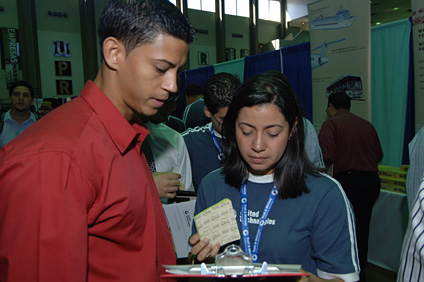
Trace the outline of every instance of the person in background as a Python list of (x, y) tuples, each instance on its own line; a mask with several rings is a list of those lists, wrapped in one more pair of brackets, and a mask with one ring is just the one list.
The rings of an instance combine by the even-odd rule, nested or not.
[(408, 146), (410, 163), (407, 175), (406, 184), (409, 213), (411, 216), (417, 194), (417, 192), (424, 175), (424, 127), (422, 127), (416, 134), (413, 139)]
[(37, 118), (35, 114), (31, 112), (30, 108), (33, 104), (34, 100), (34, 90), (30, 83), (26, 81), (21, 80), (12, 83), (9, 88), (9, 101), (11, 105), (11, 110), (1, 114), (0, 125), (0, 149), (23, 132), (36, 122)]
[[(240, 246), (247, 254), (251, 254), (253, 262), (258, 263), (266, 262), (270, 264), (301, 264), (303, 271), (311, 273), (310, 277), (303, 277), (303, 281), (357, 281), (359, 277), (359, 263), (355, 237), (354, 215), (349, 202), (340, 184), (335, 180), (312, 166), (304, 153), (303, 111), (289, 83), (280, 76), (272, 73), (266, 73), (250, 77), (235, 94), (222, 125), (222, 132), (225, 151), (225, 162), (223, 168), (218, 169), (207, 175), (200, 184), (195, 209), (195, 215), (226, 198), (231, 199), (240, 235)], [(214, 257), (220, 248), (219, 243), (212, 246), (209, 238), (200, 238), (194, 225), (193, 234), (190, 239), (192, 254), (196, 255), (199, 261), (203, 261), (207, 256)]]
[(186, 86), (183, 92), (187, 105), (184, 111), (182, 119), (185, 125), (186, 129), (190, 128), (194, 128), (197, 126), (202, 126), (210, 123), (210, 118), (205, 115), (204, 109), (205, 105), (204, 98), (204, 91), (201, 85), (196, 83), (194, 83)]
[(351, 102), (350, 97), (343, 92), (332, 93), (328, 98), (328, 102), (327, 113), (329, 118), (323, 123), (318, 136), (324, 159), (325, 166), (328, 168), (333, 165), (333, 175), (340, 183), (353, 206), (356, 218), (356, 232), (361, 268), (361, 274), (360, 281), (366, 281), (364, 270), (367, 264), (368, 242), (370, 222), (372, 213), (372, 209), (379, 196), (381, 187), (380, 180), (378, 173), (378, 163), (383, 159), (383, 153), (377, 132), (371, 123), (361, 118), (350, 112)]
[(171, 94), (176, 92), (178, 69), (185, 65), (189, 44), (194, 39), (194, 29), (177, 7), (167, 0), (110, 0), (100, 17), (98, 31), (102, 61), (96, 78), (86, 83), (79, 96), (48, 114), (4, 147), (0, 154), (0, 281), (46, 281), (77, 282), (86, 281), (97, 282), (114, 281), (137, 282), (166, 281), (160, 275), (166, 273), (163, 265), (177, 263), (172, 239), (156, 187), (146, 159), (140, 154), (141, 146), (149, 131), (139, 124), (130, 122), (136, 114), (147, 116), (155, 115)]
[(201, 85), (197, 83), (192, 83), (194, 84), (190, 84), (185, 87), (183, 94), (185, 98), (186, 104), (187, 106), (195, 102), (204, 97), (203, 90), (202, 86)]
[(165, 124), (164, 124), (174, 107), (167, 104), (176, 102), (174, 96), (178, 96), (178, 93), (174, 93), (164, 104), (155, 115), (150, 117), (140, 116), (141, 122), (150, 132), (143, 144), (142, 148), (149, 151), (144, 152), (149, 163), (157, 189), (163, 203), (168, 203), (168, 199), (174, 199), (178, 190), (195, 191), (192, 182), (192, 173), (188, 151), (183, 138), (179, 133)]
[(175, 95), (171, 96), (169, 100), (165, 103), (164, 108), (164, 109), (159, 112), (154, 119), (158, 119), (162, 120), (158, 122), (162, 122), (171, 128), (180, 133), (184, 132), (186, 129), (184, 122), (180, 119), (172, 115), (172, 114), (175, 110), (177, 107), (178, 100), (180, 96), (178, 91)]
[(63, 104), (62, 103), (60, 99), (50, 98), (44, 98), (40, 107), (40, 112), (41, 116), (44, 116), (51, 111), (56, 108)]
[(241, 84), (240, 79), (235, 75), (228, 73), (219, 73), (212, 76), (206, 81), (204, 89), (204, 97), (205, 101), (204, 112), (207, 117), (211, 119), (211, 122), (201, 127), (190, 128), (182, 134), (188, 150), (192, 169), (193, 183), (196, 189), (205, 175), (221, 166), (224, 160), (223, 155), (221, 132), (221, 125), (223, 120), (226, 115), (234, 93)]
[(402, 251), (400, 264), (397, 279), (398, 282), (418, 282), (423, 281), (424, 277), (424, 200), (424, 178), (422, 178), (420, 183), (416, 189), (416, 197), (411, 213), (410, 219), (404, 240)]

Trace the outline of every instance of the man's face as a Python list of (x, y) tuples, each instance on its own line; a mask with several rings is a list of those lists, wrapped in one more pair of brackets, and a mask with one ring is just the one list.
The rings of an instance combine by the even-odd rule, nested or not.
[(53, 107), (52, 102), (48, 101), (43, 101), (41, 105), (40, 112), (41, 115), (43, 116), (47, 114), (48, 113), (53, 110)]
[(228, 106), (222, 107), (217, 110), (219, 111), (214, 114), (211, 113), (205, 105), (205, 107), (204, 111), (206, 116), (210, 118), (212, 122), (213, 130), (218, 133), (221, 134), (222, 130), (222, 123), (228, 111)]
[(9, 100), (11, 104), (12, 109), (19, 111), (25, 112), (30, 110), (30, 107), (33, 103), (33, 99), (31, 96), (30, 90), (27, 87), (23, 86), (18, 86), (14, 88), (11, 96), (9, 96)]
[(152, 44), (141, 45), (128, 53), (124, 59), (120, 61), (117, 73), (117, 88), (113, 89), (117, 92), (112, 101), (117, 107), (127, 120), (131, 119), (135, 112), (147, 117), (155, 115), (169, 97), (170, 93), (177, 92), (177, 73), (179, 68), (185, 64), (188, 50), (188, 44), (182, 40), (165, 34), (160, 34)]

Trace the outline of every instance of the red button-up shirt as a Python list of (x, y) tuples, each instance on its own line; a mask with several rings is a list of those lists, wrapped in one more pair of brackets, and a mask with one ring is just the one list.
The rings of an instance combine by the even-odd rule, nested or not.
[(326, 166), (334, 165), (333, 171), (333, 175), (347, 171), (361, 171), (378, 172), (378, 163), (383, 159), (383, 153), (377, 132), (371, 123), (355, 115), (349, 111), (341, 108), (334, 116), (323, 123), (318, 137)]
[(160, 281), (159, 275), (165, 272), (161, 264), (175, 264), (175, 255), (170, 234), (155, 184), (145, 158), (140, 155), (140, 144), (150, 131), (136, 124), (131, 125), (94, 83), (88, 82), (78, 97), (50, 113), (3, 148), (0, 154), (0, 281), (126, 281)]

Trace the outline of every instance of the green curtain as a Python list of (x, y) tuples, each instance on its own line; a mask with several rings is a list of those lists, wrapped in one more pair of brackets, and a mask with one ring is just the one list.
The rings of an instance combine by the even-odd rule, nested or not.
[(227, 73), (237, 74), (242, 82), (243, 82), (244, 76), (244, 72), (245, 60), (246, 59), (243, 58), (239, 59), (212, 65), (214, 66), (215, 74), (223, 72), (229, 72)]
[(409, 19), (407, 19), (371, 28), (371, 55), (372, 109), (372, 122), (378, 133), (384, 154), (382, 164), (392, 166), (400, 166), (402, 161), (407, 102), (408, 84), (409, 56), (409, 49), (411, 25)]

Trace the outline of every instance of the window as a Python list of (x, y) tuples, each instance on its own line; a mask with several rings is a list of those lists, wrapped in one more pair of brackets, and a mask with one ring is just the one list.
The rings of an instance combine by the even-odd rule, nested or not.
[(258, 6), (259, 12), (259, 19), (261, 19), (280, 22), (281, 20), (280, 2), (275, 0), (259, 0), (259, 8)]
[(191, 9), (201, 10), (204, 11), (215, 12), (215, 1), (213, 0), (188, 0), (187, 3), (188, 8)]
[(225, 0), (225, 14), (240, 16), (245, 17), (249, 17), (249, 0)]
[(175, 5), (176, 5), (176, 0), (168, 0)]

